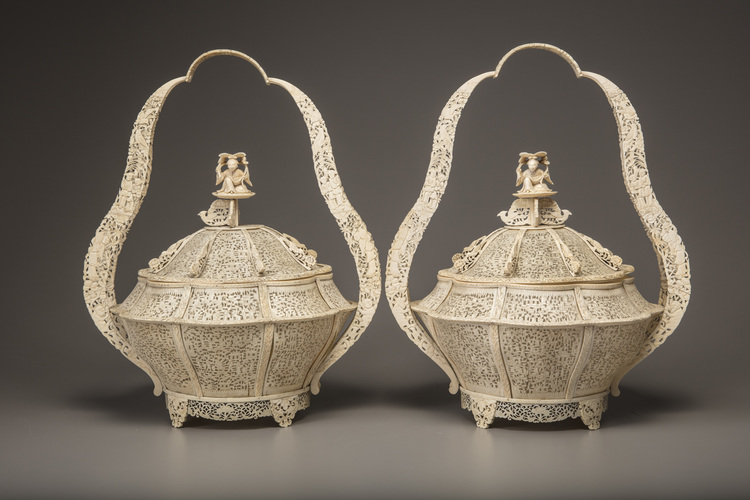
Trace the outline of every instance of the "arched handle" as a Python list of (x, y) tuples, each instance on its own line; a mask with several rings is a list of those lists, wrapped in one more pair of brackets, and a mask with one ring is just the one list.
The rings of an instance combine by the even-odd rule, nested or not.
[(136, 120), (131, 135), (127, 163), (117, 198), (98, 228), (87, 253), (84, 264), (84, 299), (93, 320), (104, 336), (127, 358), (146, 372), (152, 379), (156, 396), (162, 392), (162, 385), (153, 369), (133, 351), (127, 340), (119, 331), (110, 310), (117, 303), (114, 286), (117, 261), (128, 232), (146, 195), (151, 172), (154, 133), (159, 114), (168, 95), (180, 83), (191, 81), (198, 66), (209, 58), (221, 55), (237, 57), (250, 63), (259, 71), (267, 85), (277, 85), (287, 90), (294, 99), (305, 120), (311, 140), (316, 174), (321, 192), (328, 207), (343, 232), (356, 263), (360, 285), (359, 302), (354, 319), (321, 365), (313, 379), (313, 392), (318, 393), (320, 375), (338, 359), (359, 337), (371, 320), (380, 297), (380, 273), (378, 256), (373, 240), (364, 223), (345, 195), (335, 165), (326, 127), (319, 112), (310, 99), (292, 84), (278, 79), (268, 78), (262, 67), (253, 59), (241, 52), (225, 49), (205, 52), (193, 62), (185, 76), (169, 81), (152, 94), (143, 107)]
[(399, 228), (389, 252), (386, 274), (386, 294), (393, 313), (400, 325), (415, 344), (428, 354), (451, 378), (450, 392), (455, 392), (459, 383), (445, 356), (416, 320), (409, 304), (408, 277), (413, 257), (425, 230), (438, 206), (446, 187), (451, 168), (455, 130), (466, 102), (477, 85), (489, 77), (496, 78), (507, 59), (517, 52), (528, 49), (544, 50), (557, 54), (569, 63), (578, 78), (585, 77), (593, 80), (601, 87), (612, 107), (618, 126), (624, 183), (634, 206), (654, 247), (659, 264), (661, 279), (660, 305), (664, 306), (664, 312), (648, 334), (645, 342), (633, 362), (617, 374), (612, 384), (613, 395), (619, 395), (618, 383), (627, 372), (665, 341), (678, 325), (683, 315), (690, 297), (690, 275), (688, 257), (683, 243), (671, 221), (659, 204), (652, 190), (646, 164), (642, 131), (635, 110), (624, 93), (607, 79), (599, 75), (583, 71), (569, 54), (555, 46), (542, 43), (531, 43), (515, 47), (503, 57), (493, 72), (483, 73), (464, 83), (451, 97), (441, 113), (434, 136), (432, 153), (428, 173), (419, 198)]
[(294, 85), (279, 79), (270, 78), (268, 82), (282, 87), (291, 95), (303, 116), (310, 138), (315, 171), (321, 193), (345, 238), (356, 264), (359, 282), (359, 298), (357, 308), (351, 322), (317, 369), (311, 380), (311, 392), (316, 395), (320, 389), (320, 379), (324, 372), (332, 365), (357, 341), (372, 319), (380, 298), (381, 288), (381, 273), (378, 253), (373, 239), (364, 222), (349, 201), (345, 193), (338, 174), (326, 125), (320, 113), (312, 101)]

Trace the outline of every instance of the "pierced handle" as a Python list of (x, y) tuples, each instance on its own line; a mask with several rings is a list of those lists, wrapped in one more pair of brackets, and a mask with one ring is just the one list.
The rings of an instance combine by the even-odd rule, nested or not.
[(345, 238), (356, 265), (359, 282), (359, 300), (354, 316), (349, 326), (342, 334), (326, 357), (316, 370), (311, 380), (311, 392), (316, 395), (320, 389), (320, 379), (324, 372), (340, 358), (359, 338), (371, 321), (380, 298), (381, 288), (381, 276), (379, 258), (373, 239), (364, 222), (349, 201), (345, 193), (338, 174), (326, 125), (316, 106), (300, 89), (289, 83), (280, 79), (270, 78), (268, 82), (282, 87), (291, 95), (303, 116), (310, 138), (315, 171), (321, 193)]
[(670, 218), (663, 209), (656, 198), (652, 188), (645, 158), (644, 138), (637, 114), (625, 93), (607, 79), (595, 73), (583, 72), (583, 76), (595, 81), (604, 92), (612, 108), (618, 127), (623, 178), (628, 193), (656, 253), (660, 272), (661, 282), (659, 301), (664, 310), (658, 321), (648, 333), (644, 343), (632, 362), (615, 375), (611, 385), (611, 391), (615, 397), (619, 395), (619, 383), (624, 375), (666, 341), (679, 324), (688, 304), (691, 293), (689, 258), (683, 242)]
[(493, 71), (476, 76), (465, 83), (454, 93), (442, 111), (435, 131), (431, 158), (426, 179), (418, 200), (401, 225), (389, 252), (386, 274), (386, 294), (393, 313), (402, 328), (414, 343), (429, 355), (451, 378), (451, 392), (456, 392), (458, 383), (456, 377), (446, 358), (415, 318), (409, 304), (408, 277), (413, 257), (425, 230), (438, 206), (446, 187), (451, 168), (455, 130), (466, 102), (477, 85), (487, 78), (496, 78), (507, 59), (517, 52), (528, 49), (545, 50), (556, 54), (566, 60), (578, 78), (585, 77), (593, 80), (602, 88), (612, 108), (618, 126), (624, 183), (634, 206), (654, 247), (659, 264), (661, 279), (660, 305), (664, 306), (664, 312), (647, 336), (646, 340), (633, 362), (616, 375), (611, 387), (613, 395), (619, 395), (618, 383), (628, 371), (662, 344), (678, 325), (688, 304), (690, 293), (690, 275), (688, 257), (683, 243), (670, 219), (659, 204), (652, 190), (646, 164), (642, 131), (635, 110), (625, 94), (607, 79), (597, 74), (582, 71), (576, 62), (568, 53), (557, 47), (542, 43), (532, 43), (515, 47), (504, 56)]
[(253, 59), (241, 52), (225, 49), (205, 52), (193, 62), (185, 76), (169, 81), (154, 92), (144, 105), (135, 122), (131, 136), (127, 163), (117, 198), (97, 230), (84, 260), (84, 299), (94, 322), (105, 337), (127, 358), (146, 372), (154, 383), (154, 394), (159, 395), (162, 391), (162, 385), (153, 369), (133, 351), (125, 336), (120, 333), (109, 309), (117, 304), (114, 287), (117, 261), (128, 232), (146, 195), (151, 172), (153, 143), (156, 124), (167, 96), (180, 83), (191, 81), (198, 66), (209, 58), (221, 55), (237, 57), (250, 63), (259, 71), (267, 85), (278, 85), (288, 91), (295, 100), (306, 122), (311, 139), (316, 173), (321, 193), (344, 234), (356, 263), (360, 282), (360, 300), (353, 321), (313, 377), (313, 392), (318, 393), (320, 375), (342, 355), (359, 337), (371, 320), (380, 297), (380, 272), (377, 251), (364, 223), (345, 196), (335, 165), (326, 128), (318, 110), (306, 95), (288, 82), (268, 77), (262, 67)]

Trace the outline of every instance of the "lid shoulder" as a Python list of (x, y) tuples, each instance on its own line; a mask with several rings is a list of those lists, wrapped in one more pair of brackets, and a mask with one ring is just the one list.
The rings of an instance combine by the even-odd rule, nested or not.
[(152, 281), (179, 283), (246, 283), (251, 282), (300, 279), (331, 272), (330, 266), (317, 263), (317, 254), (291, 236), (262, 225), (249, 225), (230, 228), (225, 226), (219, 228), (207, 227), (177, 242), (150, 263), (150, 267), (140, 271), (138, 275)]

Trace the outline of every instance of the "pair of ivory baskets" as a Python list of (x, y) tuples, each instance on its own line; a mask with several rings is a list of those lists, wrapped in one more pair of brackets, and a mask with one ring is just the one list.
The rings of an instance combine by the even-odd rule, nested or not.
[[(653, 194), (645, 161), (643, 138), (637, 115), (625, 94), (604, 76), (582, 71), (569, 54), (553, 46), (536, 43), (513, 48), (493, 70), (468, 80), (450, 97), (438, 120), (427, 176), (419, 197), (401, 225), (389, 251), (384, 288), (395, 319), (411, 340), (448, 374), (451, 394), (461, 390), (461, 406), (471, 411), (479, 427), (487, 428), (496, 417), (529, 422), (549, 422), (578, 417), (591, 429), (597, 429), (610, 392), (617, 396), (620, 379), (666, 340), (680, 322), (690, 297), (689, 262), (682, 240)], [(338, 175), (325, 123), (312, 101), (292, 83), (268, 77), (254, 59), (233, 50), (214, 50), (197, 58), (186, 74), (163, 85), (147, 101), (134, 123), (126, 167), (118, 196), (96, 232), (84, 262), (84, 298), (94, 322), (111, 344), (152, 378), (155, 395), (164, 394), (173, 426), (181, 427), (189, 415), (223, 422), (272, 416), (282, 428), (290, 425), (297, 411), (307, 408), (324, 372), (357, 341), (373, 317), (381, 292), (381, 274), (378, 253), (367, 227), (346, 197)], [(497, 77), (506, 59), (524, 48), (554, 52), (569, 63), (577, 76), (594, 80), (606, 94), (619, 128), (623, 181), (657, 255), (661, 276), (660, 304), (649, 304), (638, 292), (630, 275), (634, 269), (593, 239), (563, 225), (571, 212), (559, 208), (553, 198), (547, 152), (521, 153), (518, 164), (516, 201), (500, 217), (506, 226), (476, 240), (453, 258), (453, 267), (439, 272), (436, 288), (423, 300), (409, 301), (408, 276), (415, 250), (446, 188), (450, 171), (455, 131), (464, 106), (478, 83)], [(122, 245), (145, 196), (149, 182), (155, 126), (166, 97), (175, 86), (190, 81), (201, 62), (218, 55), (238, 56), (256, 67), (268, 85), (280, 86), (291, 95), (303, 116), (311, 139), (314, 166), (321, 194), (344, 235), (356, 264), (360, 287), (358, 303), (344, 299), (332, 279), (331, 267), (317, 262), (317, 254), (291, 236), (262, 225), (239, 225), (238, 200), (253, 196), (245, 153), (221, 153), (216, 170), (216, 200), (200, 215), (206, 227), (171, 245), (138, 274), (137, 286), (119, 305), (114, 294), (115, 269)]]

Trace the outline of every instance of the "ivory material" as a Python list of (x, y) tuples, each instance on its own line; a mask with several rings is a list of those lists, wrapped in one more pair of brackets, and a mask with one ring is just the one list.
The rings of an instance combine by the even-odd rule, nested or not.
[[(380, 296), (380, 273), (378, 255), (372, 237), (345, 194), (337, 172), (325, 123), (312, 101), (293, 84), (269, 77), (255, 60), (240, 52), (222, 49), (206, 52), (194, 61), (185, 76), (171, 80), (156, 90), (141, 109), (133, 128), (126, 167), (117, 199), (97, 230), (84, 262), (84, 300), (95, 324), (112, 345), (153, 379), (155, 396), (168, 387), (167, 401), (174, 425), (179, 427), (188, 413), (221, 420), (264, 416), (268, 407), (281, 426), (290, 424), (295, 411), (307, 406), (306, 395), (319, 392), (321, 375), (355, 343), (371, 320)], [(155, 126), (167, 96), (179, 83), (190, 82), (201, 62), (221, 54), (249, 61), (260, 73), (267, 85), (282, 86), (296, 102), (309, 132), (315, 171), (321, 194), (339, 226), (354, 257), (360, 284), (359, 298), (353, 318), (347, 329), (337, 338), (348, 314), (356, 307), (341, 296), (330, 279), (330, 268), (316, 263), (314, 254), (293, 238), (263, 227), (237, 226), (236, 195), (218, 192), (221, 199), (200, 216), (210, 227), (175, 243), (141, 272), (138, 285), (124, 303), (118, 306), (114, 290), (117, 260), (129, 230), (147, 192), (150, 177)], [(240, 264), (248, 277), (220, 273), (233, 267), (227, 265), (211, 268), (211, 259), (220, 254), (211, 251), (220, 242), (241, 247), (250, 260)], [(296, 262), (275, 275), (258, 250), (261, 241), (269, 241), (274, 255)], [(308, 360), (304, 363), (284, 356), (284, 349), (311, 338), (317, 340), (303, 349)], [(159, 280), (160, 273), (175, 273), (176, 260), (189, 261), (178, 283)], [(222, 348), (228, 356), (219, 367), (211, 361)], [(237, 410), (237, 405), (250, 405), (246, 398), (254, 396), (254, 410)], [(204, 274), (212, 270), (217, 277), (214, 282)], [(301, 396), (289, 397), (288, 390), (296, 390)], [(246, 359), (234, 359), (238, 348)], [(243, 307), (231, 306), (234, 296)], [(210, 360), (202, 371), (200, 360)], [(216, 397), (205, 395), (210, 390), (217, 391)], [(282, 339), (289, 341), (284, 346), (275, 344)], [(257, 371), (247, 367), (248, 358)], [(209, 358), (198, 355), (204, 349)], [(224, 336), (215, 336), (218, 327)]]
[[(444, 106), (435, 130), (431, 159), (422, 192), (401, 225), (389, 250), (385, 287), (391, 310), (408, 337), (440, 366), (450, 378), (450, 393), (455, 393), (460, 385), (464, 394), (479, 394), (487, 400), (502, 401), (505, 407), (519, 404), (517, 394), (523, 394), (524, 404), (565, 405), (595, 390), (619, 395), (618, 382), (635, 365), (665, 341), (680, 322), (690, 297), (690, 274), (687, 254), (679, 234), (653, 194), (646, 165), (642, 133), (635, 111), (622, 90), (600, 75), (583, 71), (568, 53), (549, 44), (535, 43), (518, 46), (506, 54), (493, 71), (481, 74), (461, 85)], [(517, 170), (517, 180), (533, 201), (525, 196), (500, 216), (508, 226), (479, 239), (454, 258), (454, 268), (440, 272), (437, 288), (422, 301), (409, 302), (408, 278), (413, 256), (446, 188), (450, 172), (455, 131), (463, 109), (474, 88), (484, 80), (497, 77), (505, 61), (513, 54), (530, 48), (554, 52), (569, 63), (578, 78), (584, 77), (596, 81), (609, 100), (618, 126), (623, 177), (628, 193), (658, 256), (661, 276), (661, 292), (658, 306), (644, 302), (628, 275), (633, 269), (593, 239), (561, 226), (569, 214), (533, 193), (544, 181), (525, 182), (525, 175)], [(605, 403), (587, 403), (565, 414), (582, 417), (590, 428), (596, 428)], [(474, 413), (481, 428), (487, 423), (494, 404), (466, 400), (468, 407), (483, 407)], [(595, 378), (586, 374), (588, 359), (593, 354), (603, 360), (616, 353), (616, 362), (601, 361)], [(533, 274), (540, 264), (555, 261), (558, 267), (547, 276)], [(530, 351), (550, 355), (527, 364), (522, 354)], [(520, 159), (536, 156), (536, 160), (548, 160), (545, 151), (532, 155), (523, 152)], [(597, 272), (586, 271), (583, 264), (599, 261)], [(493, 263), (479, 273), (481, 255)], [(415, 318), (414, 311), (418, 311), (429, 334)], [(529, 415), (517, 408), (516, 415)], [(580, 384), (581, 377), (590, 381)]]

